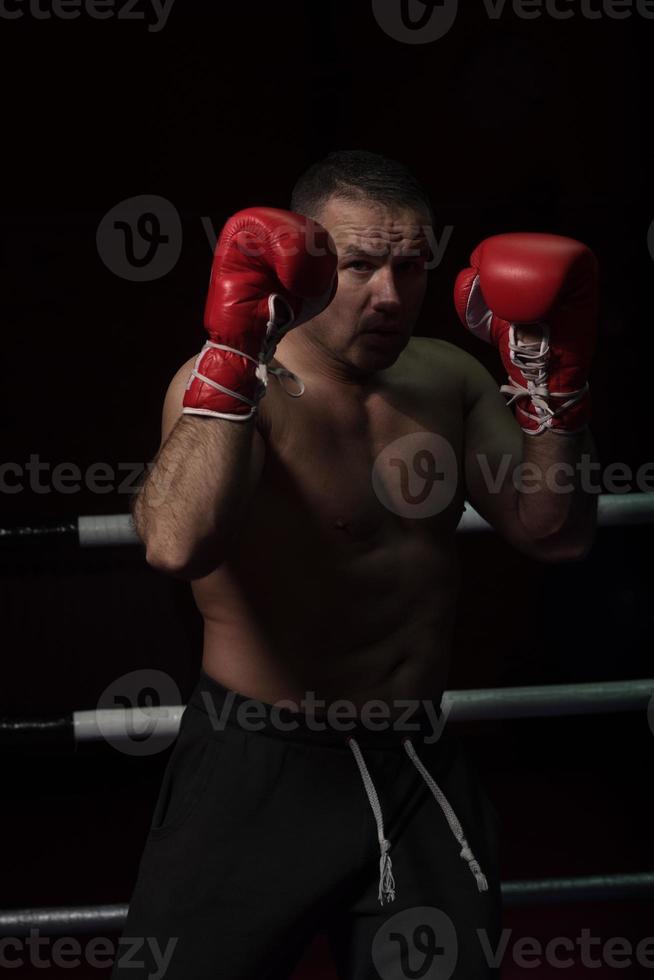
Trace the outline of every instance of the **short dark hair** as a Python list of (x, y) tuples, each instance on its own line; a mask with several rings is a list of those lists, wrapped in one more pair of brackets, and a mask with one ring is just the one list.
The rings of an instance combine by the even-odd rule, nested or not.
[(353, 201), (365, 200), (389, 206), (415, 206), (426, 208), (429, 218), (433, 223), (433, 213), (428, 193), (417, 179), (404, 164), (376, 153), (362, 150), (341, 150), (330, 153), (323, 159), (310, 166), (298, 179), (292, 191), (291, 210), (317, 220), (324, 205), (334, 195)]

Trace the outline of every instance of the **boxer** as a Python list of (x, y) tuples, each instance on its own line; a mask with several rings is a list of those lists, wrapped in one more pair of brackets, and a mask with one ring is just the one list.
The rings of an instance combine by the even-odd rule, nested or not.
[[(288, 210), (248, 208), (227, 221), (216, 247), (205, 314), (207, 342), (173, 377), (164, 402), (161, 448), (134, 505), (134, 518), (152, 567), (189, 581), (205, 624), (202, 669), (166, 770), (130, 905), (125, 937), (149, 936), (172, 950), (165, 974), (171, 980), (288, 978), (314, 933), (327, 932), (341, 979), (399, 975), (402, 954), (419, 966), (431, 955), (444, 976), (480, 979), (498, 974), (487, 951), (497, 949), (500, 928), (497, 814), (456, 740), (433, 725), (447, 681), (459, 575), (454, 534), (466, 499), (518, 550), (544, 563), (577, 560), (587, 553), (594, 535), (594, 501), (576, 484), (561, 494), (545, 483), (524, 493), (512, 476), (521, 464), (571, 467), (591, 448), (588, 380), (596, 318), (596, 263), (588, 247), (557, 235), (500, 234), (480, 244), (455, 286), (455, 307), (466, 328), (497, 347), (509, 377), (502, 390), (474, 357), (444, 340), (413, 336), (427, 286), (431, 208), (425, 191), (403, 166), (370, 153), (333, 153), (299, 178)], [(420, 472), (411, 454), (444, 470), (437, 506), (418, 505)], [(412, 480), (409, 497), (379, 490), (402, 472)], [(140, 972), (118, 958), (113, 977), (144, 976), (156, 967), (145, 962)], [(431, 929), (438, 942), (421, 946), (415, 939)], [(487, 479), (509, 460), (505, 479)]]

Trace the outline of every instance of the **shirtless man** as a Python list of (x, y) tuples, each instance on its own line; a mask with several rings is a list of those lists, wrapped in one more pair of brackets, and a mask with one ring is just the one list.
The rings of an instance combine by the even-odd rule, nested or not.
[[(165, 398), (161, 449), (135, 504), (134, 518), (152, 567), (189, 580), (205, 623), (202, 676), (189, 702), (161, 790), (132, 900), (125, 936), (145, 939), (143, 970), (129, 977), (164, 972), (172, 980), (288, 978), (313, 933), (327, 931), (341, 979), (403, 978), (402, 955), (426, 967), (423, 976), (479, 978), (496, 975), (492, 960), (500, 929), (495, 813), (449, 732), (435, 738), (433, 724), (447, 680), (459, 576), (454, 534), (466, 499), (518, 550), (540, 561), (557, 562), (583, 557), (593, 541), (596, 508), (573, 476), (564, 494), (548, 479), (524, 488), (512, 477), (521, 462), (570, 475), (583, 454), (592, 454), (585, 375), (592, 350), (595, 293), (593, 255), (578, 243), (550, 236), (499, 236), (484, 243), (456, 284), (456, 304), (465, 326), (499, 346), (519, 413), (517, 422), (491, 376), (474, 358), (445, 341), (412, 336), (425, 294), (432, 214), (426, 194), (404, 166), (358, 150), (330, 155), (299, 179), (289, 213), (257, 208), (231, 218), (218, 245), (205, 317), (211, 344), (178, 370)], [(413, 480), (443, 480), (438, 504), (426, 512), (392, 504), (402, 469)], [(429, 473), (415, 464), (421, 458), (434, 463), (434, 445), (446, 448)], [(385, 448), (397, 445), (393, 463), (382, 472)], [(550, 361), (542, 360), (542, 337), (550, 338)], [(503, 468), (506, 476), (498, 488), (489, 477)]]

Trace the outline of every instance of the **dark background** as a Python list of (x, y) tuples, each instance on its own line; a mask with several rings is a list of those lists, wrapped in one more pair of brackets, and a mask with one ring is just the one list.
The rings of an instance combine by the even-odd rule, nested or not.
[[(571, 235), (590, 244), (601, 262), (602, 300), (598, 349), (592, 373), (594, 432), (602, 464), (621, 461), (635, 468), (651, 459), (651, 257), (646, 239), (654, 214), (651, 190), (650, 103), (654, 22), (639, 17), (520, 20), (508, 7), (500, 20), (489, 20), (482, 4), (467, 4), (448, 34), (430, 45), (405, 45), (387, 36), (375, 21), (369, 2), (222, 4), (211, 18), (201, 4), (178, 0), (163, 31), (148, 31), (146, 21), (0, 19), (3, 167), (1, 280), (3, 317), (2, 460), (25, 465), (33, 453), (48, 464), (145, 463), (157, 451), (162, 398), (173, 372), (203, 343), (202, 314), (211, 261), (207, 226), (217, 231), (232, 212), (258, 203), (287, 208), (292, 184), (306, 166), (332, 149), (361, 147), (406, 162), (432, 193), (438, 230), (454, 228), (443, 262), (433, 273), (418, 333), (456, 342), (478, 356), (501, 382), (498, 355), (467, 336), (456, 321), (451, 299), (452, 280), (479, 239), (506, 230), (539, 230)], [(138, 547), (80, 553), (70, 545), (41, 542), (37, 547), (5, 545), (0, 554), (3, 668), (0, 712), (11, 717), (55, 714), (95, 706), (107, 685), (132, 669), (163, 669), (175, 679), (184, 701), (198, 676), (201, 630), (187, 586), (149, 570)], [(460, 538), (464, 572), (452, 688), (651, 677), (651, 527), (601, 529), (590, 557), (580, 563), (544, 567), (521, 557), (492, 535)], [(551, 722), (530, 721), (471, 727), (466, 738), (505, 827), (505, 879), (652, 869), (652, 734), (643, 713)], [(5, 838), (13, 843), (0, 884), (0, 907), (127, 902), (166, 756), (140, 759), (85, 745), (74, 754), (3, 751)], [(104, 265), (95, 237), (103, 216), (120, 202), (139, 195), (161, 195), (181, 216), (181, 257), (165, 276), (143, 283), (121, 278)], [(128, 494), (38, 493), (0, 494), (3, 527), (128, 511)], [(654, 935), (652, 907), (633, 903), (603, 912), (603, 935)], [(601, 910), (589, 906), (565, 911), (566, 920), (544, 926), (544, 938), (598, 925)], [(508, 921), (527, 935), (538, 935), (526, 912)]]

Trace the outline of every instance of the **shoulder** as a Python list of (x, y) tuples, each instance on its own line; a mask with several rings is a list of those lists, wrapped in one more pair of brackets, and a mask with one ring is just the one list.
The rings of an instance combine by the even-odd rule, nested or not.
[(418, 337), (413, 337), (410, 341), (407, 350), (419, 356), (427, 357), (434, 362), (443, 363), (458, 363), (469, 357), (462, 349), (455, 345), (438, 338)]
[(446, 366), (462, 374), (479, 367), (479, 361), (473, 356), (458, 346), (447, 341), (437, 338), (413, 337), (408, 346), (408, 350), (418, 356), (428, 358), (432, 363)]
[(415, 337), (411, 340), (407, 348), (407, 355), (433, 378), (436, 374), (453, 382), (461, 389), (467, 402), (474, 401), (490, 385), (497, 387), (496, 383), (490, 373), (478, 359), (455, 344), (436, 338)]

